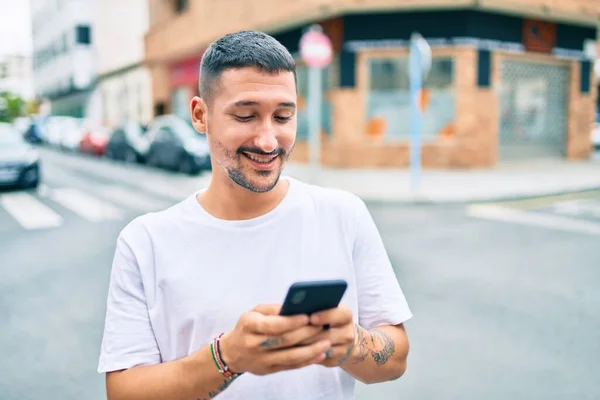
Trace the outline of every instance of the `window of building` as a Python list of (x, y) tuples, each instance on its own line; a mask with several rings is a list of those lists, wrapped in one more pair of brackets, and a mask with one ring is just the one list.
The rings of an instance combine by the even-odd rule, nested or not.
[[(408, 61), (408, 57), (390, 57), (386, 58), (372, 58), (367, 61), (368, 65), (369, 77), (367, 93), (367, 117), (366, 134), (376, 137), (407, 140), (410, 134), (411, 100)], [(451, 57), (433, 57), (430, 73), (424, 82), (424, 92), (423, 96), (425, 105), (422, 122), (422, 136), (432, 138), (439, 134), (453, 131), (455, 114), (455, 93), (453, 85), (454, 77), (454, 63)]]
[(76, 27), (76, 43), (79, 44), (91, 44), (91, 30), (89, 26), (87, 25), (81, 25)]
[(188, 0), (175, 0), (175, 9), (178, 13), (182, 13), (186, 11), (188, 7)]

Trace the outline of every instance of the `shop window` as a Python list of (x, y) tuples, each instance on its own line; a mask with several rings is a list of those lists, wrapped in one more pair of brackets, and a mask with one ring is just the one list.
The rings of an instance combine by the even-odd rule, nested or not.
[[(369, 77), (367, 99), (367, 114), (366, 135), (394, 140), (395, 139), (407, 140), (410, 136), (410, 117), (411, 107), (409, 74), (407, 56), (396, 58), (373, 58), (368, 61)], [(424, 90), (420, 97), (424, 108), (422, 124), (422, 135), (426, 138), (431, 138), (437, 135), (448, 135), (454, 133), (455, 97), (453, 85), (454, 75), (454, 66), (453, 59), (449, 57), (433, 57), (431, 71), (424, 83)]]

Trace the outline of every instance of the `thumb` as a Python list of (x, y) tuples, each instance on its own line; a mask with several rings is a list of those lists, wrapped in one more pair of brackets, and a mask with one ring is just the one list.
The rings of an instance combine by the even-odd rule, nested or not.
[(281, 309), (281, 305), (279, 304), (261, 304), (256, 306), (253, 310), (254, 311), (260, 313), (264, 315), (279, 315)]

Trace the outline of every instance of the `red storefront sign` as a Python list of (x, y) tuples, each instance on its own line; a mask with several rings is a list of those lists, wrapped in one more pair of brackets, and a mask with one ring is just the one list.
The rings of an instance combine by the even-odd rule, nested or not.
[(526, 51), (546, 53), (547, 54), (551, 54), (556, 44), (556, 24), (551, 22), (528, 19), (524, 19), (523, 24), (523, 44)]
[(200, 64), (202, 57), (202, 55), (190, 58), (174, 63), (170, 67), (170, 79), (171, 87), (188, 86), (197, 84), (199, 77)]

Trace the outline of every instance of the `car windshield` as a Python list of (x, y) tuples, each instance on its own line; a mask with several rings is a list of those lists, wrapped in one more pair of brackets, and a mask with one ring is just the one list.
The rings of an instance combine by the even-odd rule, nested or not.
[(25, 143), (18, 131), (11, 125), (7, 124), (0, 124), (0, 149), (11, 147), (16, 147), (23, 146)]

